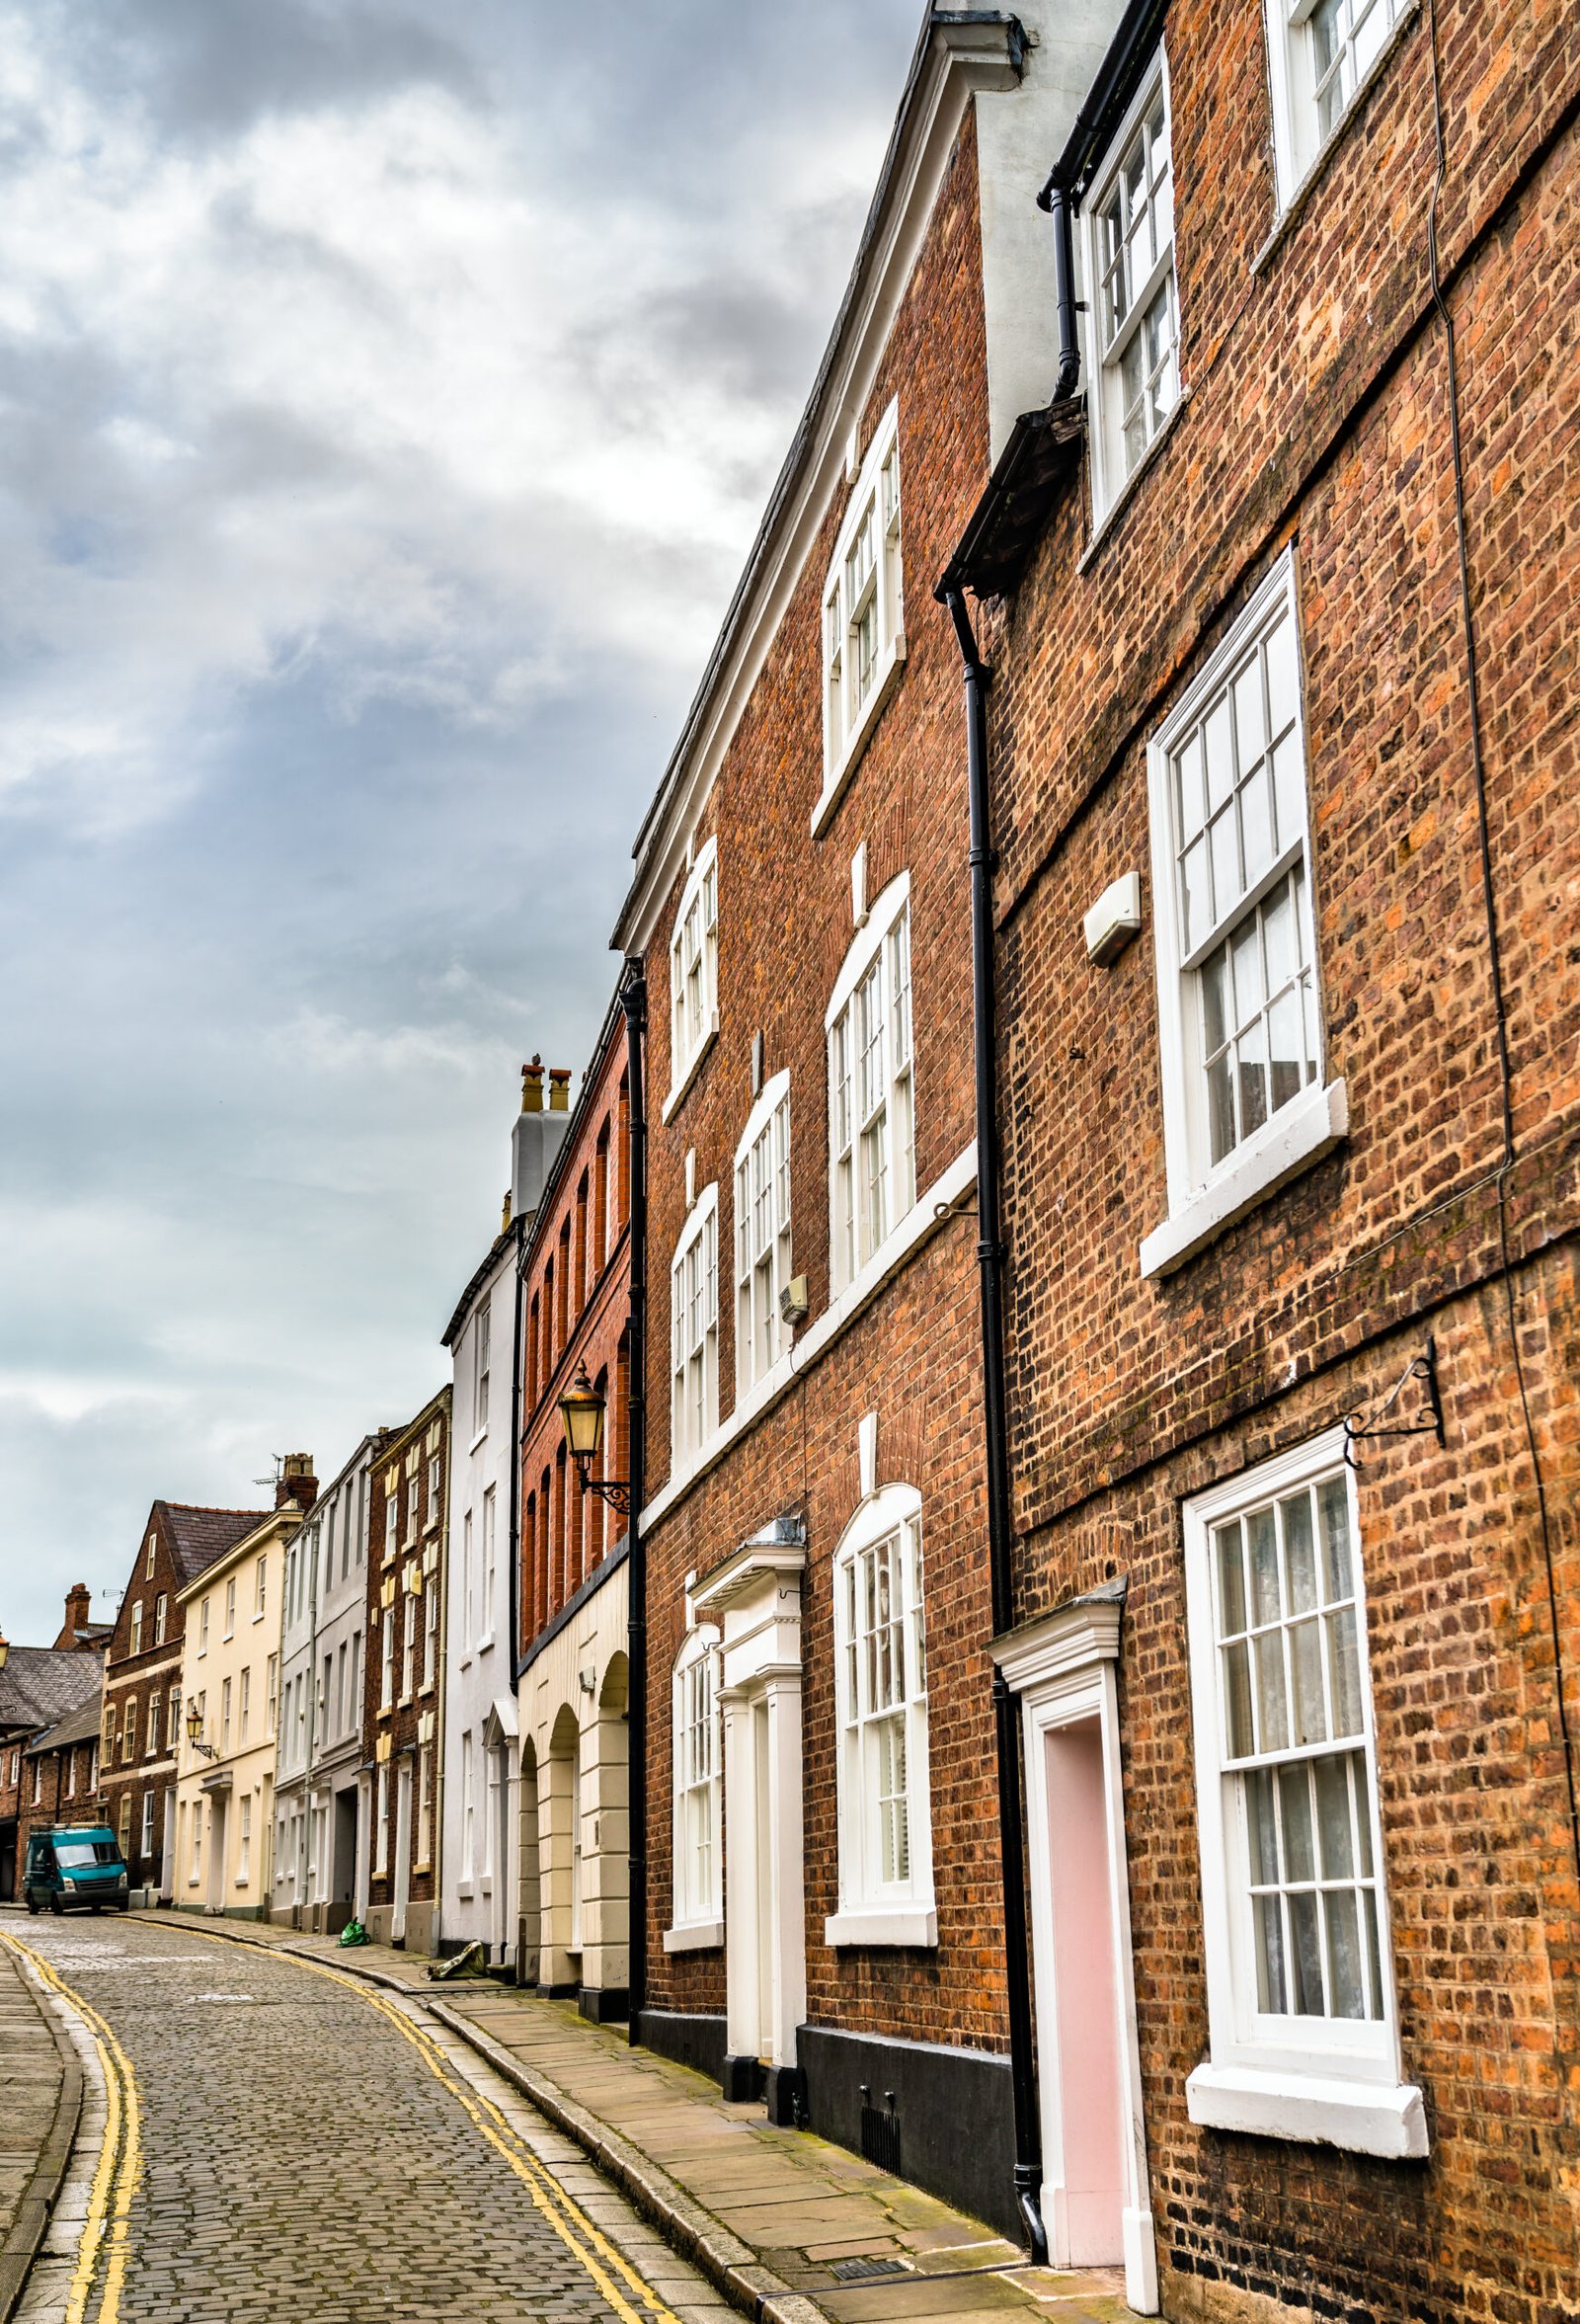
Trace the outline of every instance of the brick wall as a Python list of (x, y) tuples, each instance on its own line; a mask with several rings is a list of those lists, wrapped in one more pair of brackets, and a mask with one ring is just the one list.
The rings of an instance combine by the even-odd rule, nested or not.
[[(1169, 2314), (1548, 2318), (1575, 2307), (1575, 1872), (1556, 1712), (1547, 1576), (1500, 1270), (1507, 1228), (1516, 1320), (1547, 1489), (1559, 1628), (1571, 1668), (1580, 1646), (1575, 1617), (1580, 813), (1573, 734), (1580, 428), (1576, 365), (1575, 115), (1580, 28), (1561, 11), (1445, 6), (1437, 20), (1449, 160), (1439, 232), (1456, 330), (1494, 884), (1508, 999), (1516, 1159), (1500, 1189), (1500, 1084), (1469, 745), (1443, 332), (1430, 307), (1425, 226), (1434, 169), (1429, 13), (1412, 19), (1275, 250), (1260, 16), (1214, 0), (1183, 0), (1167, 18), (1186, 409), (1083, 572), (1087, 523), (1078, 489), (1067, 494), (1016, 598), (987, 611), (997, 830), (1007, 1226), (1013, 1254), (1012, 1401), (1022, 1620), (1118, 1571), (1130, 1576), (1121, 1681), (1131, 1902), (1150, 2168)], [(1426, 2092), (1432, 2156), (1408, 2167), (1193, 2127), (1183, 2089), (1207, 2043), (1179, 1501), (1380, 1399), (1435, 1332), (1449, 1436), (1377, 1447), (1360, 1470), (1372, 1679), (1404, 2073)], [(1121, 872), (1149, 873), (1145, 744), (1286, 541), (1297, 563), (1325, 1071), (1348, 1084), (1347, 1142), (1167, 1279), (1143, 1280), (1137, 1247), (1166, 1210), (1152, 923), (1110, 970), (1087, 963), (1080, 915)]]
[[(650, 1860), (649, 2000), (656, 2008), (717, 2012), (725, 2006), (722, 1952), (662, 1953), (672, 1902), (671, 1671), (683, 1635), (685, 1576), (706, 1570), (777, 1513), (801, 1510), (809, 1537), (803, 1598), (805, 1883), (808, 2022), (988, 2048), (1003, 2044), (1001, 1910), (993, 1802), (978, 1294), (972, 1224), (948, 1219), (876, 1302), (649, 1532)], [(930, 588), (988, 473), (975, 140), (968, 114), (859, 427), (861, 450), (898, 395), (907, 665), (845, 794), (818, 840), (808, 828), (823, 776), (821, 592), (850, 495), (836, 487), (730, 742), (694, 838), (718, 840), (718, 1038), (669, 1124), (658, 1117), (671, 1082), (669, 943), (681, 883), (659, 914), (650, 952), (650, 1495), (670, 1479), (670, 1262), (686, 1218), (685, 1155), (693, 1153), (695, 1187), (719, 1185), (719, 1411), (727, 1418), (736, 1399), (734, 1157), (750, 1108), (752, 1036), (762, 1035), (764, 1077), (790, 1072), (793, 1271), (808, 1275), (811, 1326), (830, 1304), (827, 1007), (852, 937), (851, 856), (865, 842), (869, 903), (902, 871), (909, 872), (918, 1198), (973, 1140), (965, 748), (958, 648)], [(856, 1430), (866, 1412), (878, 1413), (878, 1482), (911, 1483), (922, 1493), (934, 1874), (940, 1939), (935, 1951), (826, 1948), (823, 1920), (838, 1906), (830, 1558), (860, 1500)]]
[(606, 1403), (601, 1475), (629, 1477), (629, 1137), (624, 1018), (614, 1013), (592, 1060), (542, 1208), (533, 1224), (522, 1283), (523, 1350), (518, 1650), (525, 1651), (625, 1535), (627, 1521), (597, 1495), (582, 1492), (566, 1454), (559, 1401), (583, 1365)]
[[(410, 1904), (432, 1905), (438, 1896), (444, 1639), (443, 1635), (452, 1390), (446, 1386), (415, 1419), (374, 1456), (369, 1475), (363, 1737), (365, 1758), (389, 1769), (389, 1845), (385, 1872), (369, 1874), (370, 1906), (387, 1909), (394, 1903), (399, 1770), (409, 1768), (412, 1781)], [(394, 1625), (393, 1704), (381, 1709), (383, 1596), (391, 1584)], [(425, 1682), (425, 1608), (428, 1591), (435, 1593), (439, 1621), (432, 1680)], [(428, 1851), (421, 1853), (423, 1755), (428, 1754)], [(386, 1505), (393, 1491), (400, 1511), (391, 1555), (386, 1557)], [(408, 1641), (413, 1648), (413, 1687), (404, 1687)], [(431, 1478), (431, 1463), (437, 1461), (436, 1485)], [(416, 1511), (409, 1497), (416, 1483)]]

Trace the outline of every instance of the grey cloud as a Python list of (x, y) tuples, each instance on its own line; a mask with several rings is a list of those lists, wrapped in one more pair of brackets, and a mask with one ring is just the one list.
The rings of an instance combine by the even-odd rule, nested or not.
[(56, 39), (67, 40), (89, 86), (122, 102), (140, 103), (165, 136), (209, 142), (241, 131), (265, 116), (368, 102), (415, 83), (439, 87), (473, 106), (484, 100), (484, 82), (474, 62), (451, 38), (394, 8), (293, 0), (139, 0), (131, 12), (109, 0), (47, 11)]

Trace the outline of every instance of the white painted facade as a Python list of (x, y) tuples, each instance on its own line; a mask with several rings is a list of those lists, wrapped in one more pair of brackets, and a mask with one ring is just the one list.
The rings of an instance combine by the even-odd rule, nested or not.
[(514, 1962), (515, 1955), (516, 1711), (513, 1670), (513, 1499), (516, 1234), (506, 1231), (473, 1282), (450, 1329), (453, 1369), (452, 1459), (446, 1627), (448, 1644), (442, 1756), (440, 1946), (446, 1953), (474, 1940), (484, 1943), (491, 1961)]
[(364, 1785), (359, 1784), (365, 1652), (366, 1538), (370, 1463), (383, 1437), (368, 1435), (319, 1498), (287, 1555), (285, 1570), (276, 1795), (275, 1872), (270, 1917), (303, 1927), (334, 1932), (353, 1915), (366, 1850)]

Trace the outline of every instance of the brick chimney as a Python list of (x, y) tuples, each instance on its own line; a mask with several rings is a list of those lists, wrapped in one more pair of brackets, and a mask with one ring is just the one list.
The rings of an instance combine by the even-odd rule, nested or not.
[(64, 1601), (64, 1616), (62, 1629), (54, 1643), (55, 1650), (67, 1650), (78, 1647), (81, 1643), (77, 1634), (89, 1626), (91, 1618), (91, 1594), (88, 1586), (78, 1582), (69, 1588)]
[(313, 1456), (306, 1454), (283, 1455), (281, 1475), (276, 1485), (276, 1509), (281, 1509), (292, 1501), (304, 1512), (311, 1508), (318, 1494), (318, 1482), (313, 1473)]

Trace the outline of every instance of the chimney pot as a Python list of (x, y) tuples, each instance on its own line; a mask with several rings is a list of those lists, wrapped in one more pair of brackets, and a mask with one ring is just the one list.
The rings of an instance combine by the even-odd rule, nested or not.
[(551, 1112), (568, 1112), (570, 1083), (572, 1077), (572, 1069), (549, 1069), (550, 1094), (549, 1104)]
[(534, 1054), (533, 1058), (522, 1067), (522, 1085), (521, 1112), (540, 1112), (543, 1108), (543, 1070), (540, 1056)]

